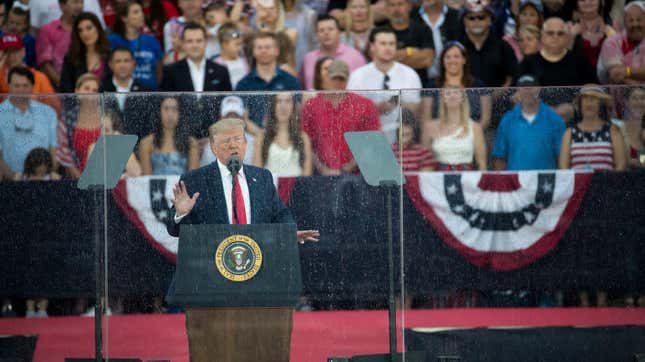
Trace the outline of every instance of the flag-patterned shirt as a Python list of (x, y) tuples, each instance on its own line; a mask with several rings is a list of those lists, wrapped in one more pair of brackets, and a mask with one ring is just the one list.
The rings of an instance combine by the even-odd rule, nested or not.
[(436, 168), (436, 162), (431, 151), (426, 147), (420, 144), (412, 144), (402, 149), (404, 150), (400, 154), (399, 144), (397, 142), (391, 146), (397, 160), (402, 163), (403, 168), (403, 172), (416, 171), (420, 171), (427, 168)]
[(571, 168), (576, 169), (613, 170), (614, 166), (613, 159), (613, 149), (611, 139), (610, 124), (605, 124), (601, 129), (593, 132), (586, 132), (582, 130), (577, 126), (573, 126), (571, 130), (571, 145), (570, 149), (571, 163)]

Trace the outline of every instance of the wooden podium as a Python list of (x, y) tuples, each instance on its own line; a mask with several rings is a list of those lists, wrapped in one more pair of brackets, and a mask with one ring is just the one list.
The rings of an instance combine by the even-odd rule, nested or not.
[(255, 361), (289, 361), (293, 309), (302, 291), (299, 257), (296, 236), (296, 226), (289, 224), (254, 224), (248, 225), (181, 225), (177, 270), (167, 297), (169, 303), (184, 307), (186, 311), (186, 327), (189, 341), (190, 361), (195, 362), (228, 361), (234, 362)]

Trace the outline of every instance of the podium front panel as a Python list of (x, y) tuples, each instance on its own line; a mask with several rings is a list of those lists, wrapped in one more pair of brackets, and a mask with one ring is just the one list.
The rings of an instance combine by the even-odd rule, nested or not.
[(173, 303), (185, 307), (277, 307), (294, 306), (302, 291), (299, 255), (295, 225), (283, 224), (253, 224), (249, 225), (181, 225), (178, 260)]

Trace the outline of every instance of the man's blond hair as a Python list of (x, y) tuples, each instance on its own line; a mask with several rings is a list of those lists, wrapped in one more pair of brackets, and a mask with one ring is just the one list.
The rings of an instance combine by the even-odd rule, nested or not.
[(238, 118), (223, 118), (218, 121), (210, 126), (209, 129), (210, 139), (213, 143), (217, 134), (227, 132), (233, 130), (237, 128), (241, 129), (244, 133), (245, 127), (244, 121)]

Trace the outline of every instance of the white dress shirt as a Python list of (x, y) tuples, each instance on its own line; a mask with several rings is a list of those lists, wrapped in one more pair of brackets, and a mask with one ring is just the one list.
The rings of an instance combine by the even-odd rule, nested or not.
[(444, 4), (441, 14), (434, 25), (430, 20), (428, 15), (425, 10), (424, 6), (420, 6), (419, 13), (422, 19), (432, 30), (433, 39), (435, 52), (435, 57), (432, 65), (427, 71), (428, 76), (431, 80), (439, 76), (439, 71), (440, 57), (443, 50), (443, 44), (441, 36), (441, 32), (440, 28), (443, 24), (445, 20), (445, 15), (448, 11), (448, 7)]
[[(220, 172), (221, 180), (227, 208), (227, 215), (230, 223), (232, 223), (232, 175), (225, 165), (218, 160), (216, 161)], [(243, 196), (247, 223), (251, 224), (251, 210), (249, 189), (246, 177), (244, 171), (244, 166), (242, 166), (238, 173), (238, 177)], [(174, 219), (177, 224), (188, 214), (180, 215), (176, 214)], [(214, 209), (212, 212), (216, 212)]]
[(203, 92), (205, 79), (205, 58), (202, 59), (199, 64), (196, 64), (191, 60), (187, 58), (187, 61), (194, 90), (196, 92)]
[[(381, 90), (378, 92), (358, 92), (365, 97), (370, 99), (376, 104), (391, 99), (393, 96), (398, 95), (400, 89), (401, 103), (420, 103), (421, 99), (419, 91), (422, 87), (420, 79), (415, 70), (404, 64), (395, 61), (387, 73), (389, 77), (389, 90), (383, 90), (383, 86), (385, 74), (378, 69), (373, 62), (371, 62), (355, 70), (350, 74), (347, 86), (347, 90)], [(396, 107), (388, 113), (380, 114), (380, 118), (381, 127), (387, 138), (390, 143), (394, 143), (396, 139), (397, 130), (399, 126), (399, 107)]]
[(133, 78), (130, 78), (126, 87), (120, 87), (117, 81), (113, 76), (112, 81), (114, 86), (117, 93), (116, 96), (120, 110), (123, 112), (127, 95), (124, 93), (129, 93), (133, 83)]

